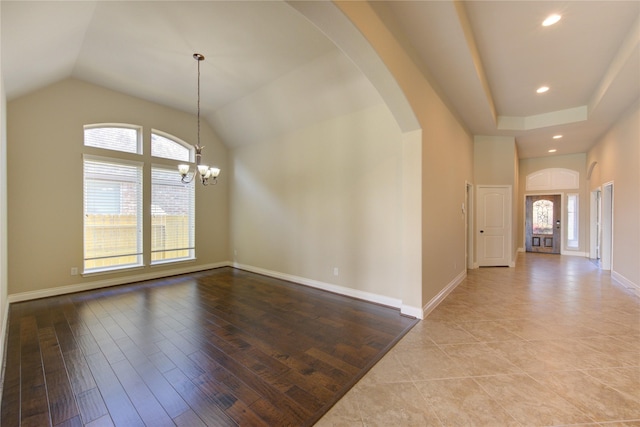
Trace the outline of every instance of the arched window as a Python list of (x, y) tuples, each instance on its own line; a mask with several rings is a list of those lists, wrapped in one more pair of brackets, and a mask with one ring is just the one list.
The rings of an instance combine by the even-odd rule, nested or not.
[[(161, 165), (152, 164), (149, 157), (142, 157), (142, 127), (123, 124), (93, 124), (84, 126), (84, 146), (88, 147), (83, 159), (84, 171), (84, 273), (92, 273), (143, 266), (145, 259), (150, 259), (152, 264), (167, 263), (195, 258), (195, 184), (182, 184), (177, 168), (178, 163), (193, 162), (195, 153), (192, 146), (173, 136), (159, 131), (152, 131), (150, 144), (152, 157), (164, 159)], [(143, 223), (152, 224), (151, 242), (143, 242)], [(143, 209), (143, 193), (146, 187), (151, 193), (151, 209)], [(151, 182), (142, 180), (146, 168), (151, 171)]]
[[(177, 176), (177, 165), (165, 166), (153, 165), (151, 171), (151, 224), (152, 228), (151, 241), (151, 263), (156, 264), (191, 259), (195, 258), (195, 183), (183, 184)], [(193, 162), (194, 150), (192, 146), (171, 135), (153, 129), (151, 136), (151, 156), (174, 160), (178, 162)]]
[(88, 273), (139, 266), (143, 265), (143, 211), (142, 207), (143, 183), (143, 162), (118, 158), (118, 152), (142, 154), (141, 127), (127, 125), (102, 124), (84, 126), (84, 146), (101, 149), (98, 155), (85, 154), (83, 158), (84, 242), (84, 272)]
[(151, 155), (157, 157), (185, 162), (194, 162), (194, 150), (192, 146), (182, 141), (175, 137), (153, 129), (151, 136)]
[(94, 125), (86, 125), (84, 128), (84, 145), (91, 147), (138, 154), (142, 154), (141, 133), (141, 128), (137, 126), (122, 124), (96, 124)]

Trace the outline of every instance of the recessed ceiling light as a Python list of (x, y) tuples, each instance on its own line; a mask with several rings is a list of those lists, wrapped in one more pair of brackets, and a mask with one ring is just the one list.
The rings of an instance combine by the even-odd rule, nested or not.
[(560, 139), (564, 136), (562, 135), (555, 135), (554, 134), (553, 139)]
[(550, 88), (546, 86), (543, 86), (539, 88), (535, 91), (539, 94), (547, 92)]
[(556, 23), (561, 19), (561, 15), (555, 14), (553, 14), (549, 16), (543, 21), (542, 25), (546, 27), (546, 26), (550, 26)]
[(551, 149), (547, 151), (550, 153), (554, 153), (558, 150), (554, 149)]

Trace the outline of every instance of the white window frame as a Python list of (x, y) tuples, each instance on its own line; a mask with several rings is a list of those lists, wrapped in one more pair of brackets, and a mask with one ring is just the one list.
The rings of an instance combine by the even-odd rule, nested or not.
[[(566, 246), (568, 250), (577, 250), (579, 247), (579, 193), (568, 193), (566, 199), (566, 212), (567, 218), (566, 222), (567, 226), (567, 241)], [(570, 204), (569, 202), (570, 198), (575, 198), (574, 205), (574, 212), (570, 212)], [(574, 219), (574, 224), (571, 224), (571, 215)], [(569, 236), (573, 234), (573, 239)]]
[[(142, 162), (138, 162), (116, 158), (112, 158), (85, 154), (83, 157), (83, 266), (83, 274), (99, 273), (141, 267), (144, 265), (143, 257), (144, 253), (143, 236), (143, 219), (144, 215), (143, 202), (143, 194), (144, 184), (143, 179), (144, 165)], [(136, 207), (135, 211), (136, 227), (135, 233), (136, 239), (136, 248), (134, 252), (117, 254), (100, 257), (89, 257), (87, 252), (89, 249), (87, 245), (88, 226), (87, 219), (90, 215), (87, 211), (87, 201), (88, 197), (86, 192), (88, 179), (87, 174), (86, 167), (89, 162), (94, 163), (110, 164), (116, 166), (121, 166), (134, 167), (137, 172), (137, 176), (134, 180), (126, 181), (135, 183), (137, 187), (137, 191), (135, 195), (135, 203)], [(96, 260), (122, 257), (127, 256), (135, 257), (135, 261), (129, 263), (95, 267), (86, 267), (90, 262)]]
[[(174, 160), (181, 163), (195, 163), (195, 151), (194, 147), (190, 144), (172, 135), (162, 131), (155, 129), (151, 129), (151, 146), (150, 150), (152, 154), (152, 157), (165, 159), (168, 160)], [(173, 159), (167, 157), (155, 156), (153, 154), (153, 146), (152, 148), (153, 140), (153, 134), (170, 140), (183, 147), (187, 149), (189, 153), (189, 160)]]
[[(137, 125), (116, 123), (98, 123), (85, 125), (83, 130), (106, 128), (117, 128), (132, 129), (136, 131), (136, 145), (134, 154), (131, 146), (122, 149), (116, 138), (112, 148), (108, 144), (92, 145), (87, 143), (86, 136), (83, 140), (85, 151), (83, 158), (83, 171), (87, 161), (102, 161), (117, 165), (134, 165), (139, 168), (140, 182), (138, 192), (138, 204), (136, 220), (136, 243), (135, 262), (117, 265), (96, 267), (89, 262), (87, 243), (89, 236), (87, 226), (87, 203), (88, 197), (86, 191), (87, 179), (83, 172), (83, 209), (85, 222), (83, 226), (83, 274), (107, 273), (113, 271), (120, 271), (124, 269), (144, 267), (146, 259), (152, 265), (164, 264), (187, 261), (195, 259), (195, 186), (193, 182), (186, 186), (181, 181), (177, 168), (178, 164), (190, 163), (195, 164), (195, 148), (186, 142), (168, 133), (155, 129), (151, 129), (148, 148), (151, 154), (153, 149), (153, 134), (168, 139), (187, 149), (189, 154), (189, 160), (171, 158), (149, 155), (142, 157), (143, 149), (143, 128)], [(153, 248), (153, 226), (154, 222), (153, 213), (153, 206), (143, 206), (143, 194), (151, 194), (153, 190), (153, 169), (165, 169), (175, 171), (176, 179), (175, 183), (176, 187), (183, 186), (190, 191), (188, 206), (188, 234), (185, 248), (175, 248), (159, 251)], [(187, 255), (168, 259), (154, 260), (154, 253), (172, 251), (178, 249), (187, 250)], [(114, 208), (113, 212), (109, 212), (110, 206), (103, 206), (101, 213), (99, 205), (96, 214), (117, 215), (118, 208)], [(147, 237), (148, 241), (144, 240), (144, 229), (147, 220), (152, 234)], [(153, 164), (150, 159), (161, 159), (161, 164)], [(151, 178), (147, 183), (143, 177)], [(181, 209), (173, 209), (175, 213)], [(101, 257), (91, 257), (96, 260)]]
[(153, 135), (160, 136), (188, 149), (189, 156), (188, 160), (155, 156), (151, 155), (153, 159), (162, 159), (163, 164), (152, 164), (151, 179), (151, 191), (152, 195), (151, 208), (151, 240), (150, 253), (151, 265), (158, 265), (170, 263), (194, 260), (196, 258), (195, 245), (195, 180), (188, 184), (183, 184), (178, 176), (175, 182), (175, 187), (181, 187), (190, 192), (189, 197), (189, 211), (187, 244), (182, 248), (174, 248), (188, 251), (187, 255), (173, 258), (158, 259), (154, 259), (154, 254), (165, 252), (171, 252), (173, 249), (159, 250), (154, 250), (154, 222), (153, 179), (153, 169), (163, 169), (177, 171), (178, 165), (188, 163), (195, 164), (195, 148), (186, 142), (175, 136), (160, 130), (153, 128), (151, 131), (150, 152), (153, 153)]
[[(177, 189), (181, 188), (187, 193), (187, 206), (184, 208), (188, 211), (187, 225), (187, 229), (186, 241), (184, 245), (174, 245), (167, 248), (159, 249), (153, 249), (157, 247), (155, 239), (157, 232), (156, 228), (161, 225), (171, 228), (170, 224), (164, 223), (160, 218), (166, 219), (172, 217), (171, 213), (161, 215), (160, 213), (153, 211), (162, 209), (162, 205), (167, 206), (161, 200), (159, 201), (154, 198), (154, 189), (155, 183), (154, 170), (176, 172), (176, 167), (165, 165), (159, 165), (153, 164), (151, 172), (151, 244), (150, 248), (151, 254), (151, 265), (155, 265), (194, 260), (195, 254), (195, 180), (188, 184), (183, 184), (178, 176), (175, 182), (164, 181), (162, 185), (171, 185)], [(155, 255), (165, 253), (180, 252), (184, 253), (186, 250), (186, 255), (168, 258), (154, 259)], [(176, 206), (171, 206), (171, 200), (168, 205), (169, 208)], [(169, 241), (175, 241), (175, 236)]]
[(135, 130), (137, 135), (136, 146), (135, 151), (131, 151), (121, 150), (114, 148), (100, 147), (92, 145), (87, 145), (85, 139), (83, 143), (86, 147), (94, 148), (100, 150), (105, 150), (109, 152), (114, 152), (134, 154), (143, 154), (143, 148), (142, 127), (136, 125), (120, 123), (98, 123), (96, 124), (89, 124), (84, 126), (84, 130), (107, 128), (119, 128), (126, 129)]

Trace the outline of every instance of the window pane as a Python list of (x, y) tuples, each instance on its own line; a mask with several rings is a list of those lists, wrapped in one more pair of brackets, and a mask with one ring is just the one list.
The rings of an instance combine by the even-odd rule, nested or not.
[(88, 179), (85, 183), (86, 189), (85, 196), (86, 210), (86, 214), (119, 214), (121, 209), (120, 202), (121, 195), (123, 190), (120, 183), (103, 181)]
[(567, 198), (567, 246), (570, 248), (578, 248), (578, 194), (569, 194)]
[(152, 156), (176, 160), (180, 161), (189, 162), (190, 158), (191, 150), (182, 144), (176, 141), (158, 134), (152, 133), (151, 138), (151, 154)]
[(569, 241), (574, 240), (575, 240), (575, 230), (573, 229), (573, 225), (575, 222), (575, 217), (574, 213), (570, 212), (568, 214), (568, 233), (567, 237)]
[(113, 161), (84, 159), (84, 272), (142, 265), (142, 167), (138, 165), (123, 164)]
[(138, 140), (139, 130), (135, 128), (123, 127), (85, 127), (84, 132), (84, 145), (99, 148), (132, 153), (140, 153), (139, 149), (140, 145)]
[(158, 263), (172, 260), (191, 259), (195, 257), (195, 220), (195, 200), (194, 183), (182, 184), (178, 172), (173, 169), (169, 169), (154, 167), (152, 171), (152, 204), (151, 208), (152, 240), (152, 263)]
[(533, 234), (553, 234), (553, 202), (546, 200), (540, 200), (533, 203)]

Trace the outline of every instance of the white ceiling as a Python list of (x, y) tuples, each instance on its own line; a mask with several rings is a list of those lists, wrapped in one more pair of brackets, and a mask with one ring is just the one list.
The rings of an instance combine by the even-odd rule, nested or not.
[[(202, 113), (229, 147), (263, 141), (307, 124), (383, 102), (376, 90), (354, 63), (292, 6), (280, 1), (1, 1), (1, 62), (6, 94), (10, 100), (70, 76), (182, 110), (196, 112), (196, 62), (191, 55), (197, 51), (207, 58), (201, 65)], [(521, 158), (547, 156), (549, 148), (558, 148), (557, 154), (585, 152), (635, 100), (640, 99), (640, 1), (474, 1), (457, 3), (449, 1), (394, 1), (371, 3), (382, 18), (411, 52), (422, 69), (472, 134), (515, 136)], [(543, 29), (540, 21), (553, 12), (564, 15), (557, 25)], [(546, 83), (552, 90), (537, 96), (535, 89)], [(551, 135), (564, 134), (560, 141), (551, 140)]]

